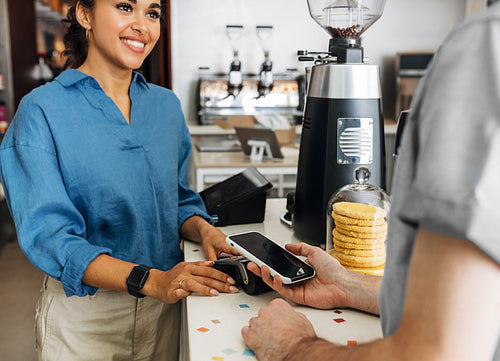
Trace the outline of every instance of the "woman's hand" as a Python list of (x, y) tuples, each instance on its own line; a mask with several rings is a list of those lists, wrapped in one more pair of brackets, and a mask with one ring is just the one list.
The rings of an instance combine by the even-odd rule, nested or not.
[(297, 303), (302, 304), (321, 309), (327, 309), (335, 307), (345, 307), (347, 304), (347, 296), (344, 287), (344, 281), (348, 276), (348, 271), (340, 265), (338, 261), (319, 248), (308, 245), (304, 243), (298, 244), (287, 244), (286, 247), (289, 251), (297, 255), (307, 257), (307, 262), (315, 268), (316, 274), (314, 278), (305, 281), (290, 285), (284, 285), (280, 277), (276, 275), (272, 278), (268, 267), (264, 266), (260, 269), (255, 263), (250, 263), (247, 268), (254, 273), (262, 277), (263, 281), (283, 296)]
[(182, 237), (202, 244), (203, 249), (206, 256), (209, 261), (216, 260), (220, 255), (223, 252), (234, 255), (238, 255), (240, 254), (236, 251), (225, 242), (226, 236), (222, 231), (208, 223), (206, 220), (198, 216), (194, 216), (187, 219), (181, 227), (180, 232)]
[(224, 273), (212, 268), (213, 262), (207, 262), (195, 262), (191, 263), (185, 262), (181, 262), (168, 271), (163, 271), (152, 269), (149, 277), (141, 292), (142, 293), (160, 300), (166, 303), (174, 303), (181, 299), (186, 297), (195, 292), (209, 296), (217, 296), (219, 292), (234, 293), (239, 291), (234, 285), (235, 281), (230, 277)]
[(202, 246), (206, 256), (208, 260), (212, 261), (217, 259), (223, 251), (228, 254), (236, 255), (240, 254), (225, 242), (226, 236), (224, 233), (217, 228), (212, 226), (207, 223), (208, 225), (205, 230), (202, 237)]

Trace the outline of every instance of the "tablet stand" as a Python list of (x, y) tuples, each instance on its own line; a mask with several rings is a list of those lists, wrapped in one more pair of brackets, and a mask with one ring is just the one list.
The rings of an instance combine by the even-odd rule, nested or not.
[(254, 161), (260, 161), (265, 157), (270, 159), (274, 158), (273, 157), (269, 143), (265, 141), (261, 140), (248, 140), (247, 145), (251, 146), (251, 150), (250, 159)]

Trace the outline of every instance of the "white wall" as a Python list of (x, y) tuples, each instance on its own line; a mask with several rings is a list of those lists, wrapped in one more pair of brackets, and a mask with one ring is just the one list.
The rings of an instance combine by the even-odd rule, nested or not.
[[(225, 25), (230, 24), (242, 24), (245, 28), (241, 41), (240, 54), (243, 72), (258, 72), (263, 59), (263, 54), (255, 30), (256, 25), (274, 25), (271, 55), (274, 65), (274, 71), (279, 72), (291, 68), (303, 69), (306, 64), (297, 61), (296, 50), (301, 49), (316, 51), (327, 51), (329, 36), (310, 17), (306, 0), (172, 0), (171, 8), (173, 90), (181, 100), (184, 112), (189, 123), (196, 123), (195, 98), (197, 73), (199, 66), (209, 66), (213, 72), (227, 72), (232, 58), (232, 51), (225, 33)], [(365, 56), (370, 58), (370, 62), (381, 66), (384, 103), (386, 117), (393, 116), (395, 85), (394, 58), (397, 51), (435, 50), (453, 26), (465, 17), (465, 0), (387, 0), (383, 16), (366, 33), (363, 38)]]

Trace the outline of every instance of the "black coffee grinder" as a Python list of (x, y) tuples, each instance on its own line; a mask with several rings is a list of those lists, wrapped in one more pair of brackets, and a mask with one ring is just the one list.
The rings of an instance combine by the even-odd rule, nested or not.
[[(299, 51), (299, 61), (314, 61), (310, 75), (301, 139), (293, 219), (292, 223), (296, 234), (305, 241), (314, 245), (324, 245), (326, 238), (326, 209), (329, 198), (337, 189), (352, 182), (354, 170), (361, 165), (366, 166), (371, 172), (370, 184), (386, 189), (384, 126), (382, 111), (379, 66), (365, 63), (360, 36), (382, 16), (385, 0), (308, 0), (310, 13), (314, 20), (327, 31), (331, 37), (328, 52), (315, 52)], [(306, 56), (314, 53), (316, 58)]]

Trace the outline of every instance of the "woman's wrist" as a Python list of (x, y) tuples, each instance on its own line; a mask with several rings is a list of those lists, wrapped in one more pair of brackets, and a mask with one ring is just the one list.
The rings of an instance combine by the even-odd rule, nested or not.
[(200, 243), (209, 236), (210, 232), (212, 232), (216, 228), (211, 225), (206, 220), (199, 216), (194, 216), (189, 218), (185, 221), (181, 227), (180, 232), (181, 237), (193, 241)]
[(157, 269), (152, 268), (151, 270), (150, 268), (149, 276), (140, 292), (142, 294), (153, 298), (157, 298), (157, 293), (159, 281), (158, 281), (161, 276), (161, 274), (164, 272)]
[(204, 219), (200, 217), (200, 218), (197, 224), (198, 224), (198, 229), (201, 239), (201, 241), (210, 237), (210, 234), (214, 232), (219, 230), (213, 226), (208, 222)]

